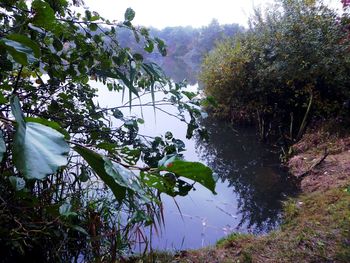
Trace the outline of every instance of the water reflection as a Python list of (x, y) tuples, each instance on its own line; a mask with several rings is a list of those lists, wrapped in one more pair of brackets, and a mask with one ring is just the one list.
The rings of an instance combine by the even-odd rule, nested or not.
[(280, 223), (281, 200), (290, 195), (296, 190), (287, 182), (287, 173), (280, 167), (277, 154), (272, 152), (272, 149), (265, 144), (259, 142), (253, 128), (243, 127), (234, 129), (226, 123), (207, 118), (201, 122), (208, 130), (210, 137), (210, 142), (197, 141), (197, 153), (200, 159), (209, 165), (217, 175), (222, 182), (227, 181), (237, 199), (237, 214), (239, 214), (241, 219), (237, 226), (238, 229), (242, 228), (255, 233), (267, 232), (276, 227)]
[(175, 82), (181, 82), (185, 80), (186, 80), (189, 85), (195, 85), (198, 81), (198, 77), (199, 65), (195, 63), (189, 63), (188, 61), (184, 61), (182, 58), (176, 57), (161, 57), (163, 58), (156, 59), (155, 62), (156, 62), (163, 68), (166, 75), (171, 77)]
[[(189, 140), (185, 138), (187, 126), (178, 120), (170, 117), (165, 112), (176, 114), (176, 108), (169, 106), (161, 106), (162, 111), (156, 111), (151, 107), (144, 107), (142, 111), (137, 107), (133, 107), (131, 111), (127, 108), (122, 109), (125, 116), (130, 115), (144, 118), (145, 123), (139, 126), (141, 135), (162, 136), (168, 131), (172, 131), (174, 137), (183, 140), (186, 145), (185, 159), (189, 161), (201, 161), (210, 166), (219, 178), (216, 188), (217, 196), (213, 194), (199, 184), (195, 184), (197, 191), (191, 191), (189, 196), (172, 198), (162, 194), (165, 223), (164, 229), (152, 232), (152, 247), (158, 249), (193, 249), (214, 244), (219, 239), (232, 232), (243, 232), (264, 233), (276, 227), (280, 222), (281, 202), (286, 196), (292, 194), (294, 190), (287, 181), (285, 171), (280, 168), (278, 155), (271, 152), (271, 148), (259, 142), (254, 128), (239, 128), (233, 129), (229, 124), (210, 118), (202, 119), (202, 125), (206, 127), (210, 136), (209, 142), (203, 142), (196, 138)], [(174, 60), (164, 61), (164, 65), (169, 65), (165, 69), (174, 79), (181, 80), (185, 78), (191, 80), (190, 66), (183, 63), (181, 67)], [(99, 99), (100, 105), (112, 107), (121, 102), (120, 94), (112, 93), (102, 86), (96, 86), (99, 90)], [(156, 93), (156, 100), (161, 99), (163, 95)], [(198, 86), (187, 87), (191, 90), (196, 90)], [(151, 101), (151, 97), (144, 97), (145, 101)], [(177, 77), (172, 74), (179, 69)], [(192, 74), (194, 81), (196, 74)]]

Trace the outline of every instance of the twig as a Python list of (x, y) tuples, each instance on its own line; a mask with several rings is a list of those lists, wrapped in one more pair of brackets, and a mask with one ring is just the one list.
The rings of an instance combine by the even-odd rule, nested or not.
[(301, 180), (309, 174), (313, 169), (319, 165), (326, 159), (329, 154), (329, 151), (328, 153), (327, 148), (325, 148), (323, 157), (319, 160), (313, 164), (311, 166), (309, 169), (300, 175), (298, 176), (297, 177), (298, 180)]
[(23, 64), (20, 68), (19, 73), (18, 71), (18, 75), (16, 79), (16, 80), (12, 94), (12, 95), (16, 95), (17, 93), (19, 81), (20, 77), (22, 73), (22, 71), (24, 67)]

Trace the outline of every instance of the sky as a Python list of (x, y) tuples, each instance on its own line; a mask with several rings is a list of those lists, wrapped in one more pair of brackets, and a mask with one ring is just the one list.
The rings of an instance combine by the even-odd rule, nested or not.
[[(136, 16), (133, 22), (134, 25), (152, 26), (161, 29), (168, 26), (186, 26), (201, 27), (209, 24), (214, 18), (218, 20), (220, 24), (228, 24), (237, 23), (247, 27), (248, 18), (252, 14), (254, 7), (265, 7), (274, 2), (273, 0), (84, 0), (86, 5), (92, 10), (99, 12), (102, 16), (111, 20), (115, 19), (119, 21), (123, 20), (124, 11), (129, 7), (133, 8), (136, 13)], [(341, 8), (340, 0), (323, 0), (327, 3), (334, 7)]]

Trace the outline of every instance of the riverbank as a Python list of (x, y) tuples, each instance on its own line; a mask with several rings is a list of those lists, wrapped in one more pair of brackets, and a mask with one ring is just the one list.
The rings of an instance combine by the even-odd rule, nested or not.
[(159, 262), (293, 262), (350, 262), (350, 136), (341, 133), (327, 132), (327, 129), (320, 128), (310, 131), (304, 135), (303, 139), (292, 147), (293, 154), (288, 163), (292, 178), (300, 185), (301, 194), (284, 202), (284, 220), (279, 230), (273, 231), (266, 235), (260, 236), (234, 234), (217, 242), (215, 246), (193, 251), (181, 251), (172, 258), (163, 253), (151, 258), (153, 262)]

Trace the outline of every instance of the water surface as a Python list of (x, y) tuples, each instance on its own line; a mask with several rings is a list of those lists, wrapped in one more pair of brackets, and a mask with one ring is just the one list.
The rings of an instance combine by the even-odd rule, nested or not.
[[(151, 107), (143, 107), (142, 111), (135, 106), (131, 112), (126, 108), (123, 113), (145, 118), (145, 124), (140, 125), (140, 133), (145, 135), (158, 136), (164, 135), (166, 131), (171, 131), (175, 137), (184, 141), (186, 145), (185, 159), (189, 161), (199, 161), (204, 163), (212, 169), (217, 179), (216, 191), (218, 195), (214, 195), (199, 184), (195, 185), (196, 191), (192, 191), (188, 196), (172, 198), (163, 194), (165, 227), (157, 233), (153, 233), (152, 244), (153, 248), (177, 250), (181, 249), (198, 248), (213, 244), (219, 239), (233, 232), (265, 233), (275, 228), (281, 220), (281, 201), (293, 192), (286, 179), (288, 174), (279, 166), (278, 152), (269, 146), (260, 142), (256, 135), (254, 127), (234, 127), (230, 124), (211, 118), (202, 119), (202, 125), (207, 128), (210, 138), (208, 142), (204, 142), (197, 138), (189, 140), (185, 138), (187, 128), (186, 124), (170, 116), (164, 112), (175, 113), (176, 109), (170, 106), (162, 106), (162, 111), (156, 111)], [(99, 100), (101, 105), (110, 107), (120, 105), (122, 95), (110, 92), (102, 85), (99, 89)], [(196, 85), (188, 89), (197, 89)], [(164, 95), (158, 95), (157, 99)]]

